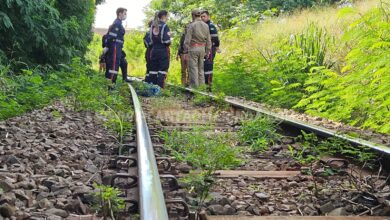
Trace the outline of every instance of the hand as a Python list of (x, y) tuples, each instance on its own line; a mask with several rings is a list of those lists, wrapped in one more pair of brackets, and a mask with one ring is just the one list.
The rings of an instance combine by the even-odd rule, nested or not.
[(103, 50), (103, 54), (107, 53), (109, 49), (108, 47), (104, 47)]
[(216, 50), (217, 53), (221, 53), (221, 51), (219, 47), (217, 47)]
[(205, 60), (209, 59), (209, 55), (207, 53), (204, 57)]
[(183, 54), (184, 57), (183, 57), (185, 61), (189, 61), (189, 55), (187, 54)]

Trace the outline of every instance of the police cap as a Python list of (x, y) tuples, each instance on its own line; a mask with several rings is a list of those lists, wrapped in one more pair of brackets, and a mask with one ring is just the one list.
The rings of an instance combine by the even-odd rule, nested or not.
[(192, 15), (196, 16), (200, 16), (202, 13), (202, 11), (198, 9), (194, 9), (193, 11), (192, 9)]

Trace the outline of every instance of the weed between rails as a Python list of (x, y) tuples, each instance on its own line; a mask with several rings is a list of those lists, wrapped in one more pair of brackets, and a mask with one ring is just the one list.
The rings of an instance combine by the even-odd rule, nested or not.
[(253, 119), (242, 122), (242, 126), (239, 132), (240, 141), (245, 144), (248, 144), (251, 151), (254, 152), (262, 152), (268, 150), (270, 145), (272, 145), (282, 136), (277, 133), (278, 126), (274, 120), (269, 117), (265, 116), (260, 116)]
[(92, 208), (96, 211), (95, 212), (99, 213), (105, 217), (105, 218), (108, 217), (114, 220), (122, 216), (119, 216), (120, 211), (123, 211), (126, 207), (124, 199), (120, 197), (121, 193), (121, 191), (116, 188), (111, 187), (103, 185), (94, 184), (94, 188), (98, 190), (98, 192), (94, 193), (94, 204)]
[(164, 131), (160, 134), (165, 143), (164, 145), (178, 161), (187, 163), (193, 167), (197, 172), (189, 175), (182, 180), (186, 184), (189, 191), (196, 194), (199, 200), (201, 205), (207, 197), (210, 189), (213, 185), (214, 181), (213, 175), (217, 169), (226, 169), (233, 168), (240, 165), (243, 162), (239, 159), (239, 151), (234, 146), (234, 142), (235, 138), (229, 133), (215, 134), (207, 134), (207, 132), (212, 130), (212, 127), (202, 126), (204, 127), (197, 127), (190, 133), (186, 133), (175, 130), (169, 133)]

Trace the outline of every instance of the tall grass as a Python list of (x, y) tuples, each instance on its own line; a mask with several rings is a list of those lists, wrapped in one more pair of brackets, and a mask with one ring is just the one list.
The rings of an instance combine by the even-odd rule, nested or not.
[(348, 16), (348, 17), (339, 18), (338, 14), (341, 9), (336, 6), (332, 6), (306, 9), (298, 11), (292, 14), (287, 14), (277, 17), (265, 20), (255, 25), (242, 26), (242, 27), (226, 31), (222, 35), (222, 42), (221, 47), (223, 51), (222, 56), (217, 57), (217, 64), (220, 59), (226, 59), (227, 57), (231, 57), (239, 53), (255, 52), (257, 50), (264, 50), (271, 54), (274, 48), (272, 44), (287, 36), (301, 34), (307, 26), (312, 23), (316, 24), (317, 27), (325, 28), (328, 34), (336, 38), (336, 42), (340, 42), (340, 44), (329, 50), (328, 59), (332, 59), (334, 61), (345, 56), (345, 46), (338, 40), (350, 23), (359, 18), (359, 14), (363, 14), (376, 6), (380, 3), (380, 0), (364, 0), (355, 2), (353, 6), (357, 14)]

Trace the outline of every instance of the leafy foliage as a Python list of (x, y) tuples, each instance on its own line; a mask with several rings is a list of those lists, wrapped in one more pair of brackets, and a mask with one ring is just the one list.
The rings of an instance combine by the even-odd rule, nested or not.
[(105, 217), (109, 217), (115, 219), (114, 217), (119, 217), (119, 211), (121, 211), (125, 209), (125, 200), (119, 196), (122, 194), (120, 190), (119, 189), (103, 185), (100, 185), (94, 184), (94, 187), (99, 190), (99, 191), (94, 194), (94, 199), (96, 204), (94, 204), (94, 209)]
[(260, 116), (252, 120), (244, 121), (240, 130), (239, 131), (239, 135), (241, 142), (245, 143), (250, 145), (251, 150), (255, 152), (258, 151), (263, 151), (268, 149), (269, 145), (276, 141), (278, 137), (277, 130), (277, 126), (275, 122), (271, 118), (264, 116)]
[[(262, 32), (262, 28), (252, 30), (249, 28), (241, 27), (224, 32), (228, 49), (222, 60), (217, 57), (214, 86), (214, 90), (222, 91), (228, 95), (238, 96), (284, 108), (291, 108), (311, 114), (350, 124), (357, 127), (368, 128), (384, 133), (389, 133), (390, 108), (389, 79), (389, 51), (389, 8), (383, 4), (362, 14), (354, 8), (347, 8), (339, 10), (340, 16), (357, 17), (349, 20), (350, 24), (342, 27), (336, 34), (331, 35), (329, 31), (315, 23), (310, 22), (300, 33), (284, 33), (269, 41), (269, 46), (263, 48), (256, 48), (256, 31)], [(279, 25), (280, 20), (275, 20), (275, 25)]]
[(131, 112), (126, 105), (128, 102), (124, 92), (114, 92), (110, 94), (107, 89), (107, 82), (104, 77), (89, 69), (89, 67), (82, 63), (80, 59), (74, 59), (70, 66), (63, 66), (63, 70), (56, 71), (51, 69), (44, 69), (40, 68), (30, 69), (24, 69), (19, 75), (10, 74), (8, 66), (0, 66), (0, 120), (19, 115), (31, 110), (42, 107), (48, 104), (53, 100), (67, 97), (68, 103), (77, 110), (105, 111), (106, 106), (110, 106), (115, 112), (121, 112), (120, 115), (127, 115), (127, 118), (131, 117)]
[[(203, 8), (209, 10), (213, 15), (213, 19), (218, 25), (224, 29), (243, 24), (252, 24), (257, 22), (265, 17), (278, 15), (281, 11), (291, 11), (295, 9), (310, 7), (318, 5), (333, 4), (336, 0), (298, 0), (300, 1), (292, 0), (287, 1), (275, 0), (203, 0), (199, 1), (191, 0), (152, 0), (151, 5), (151, 10), (156, 10), (165, 9), (174, 14), (175, 19), (171, 22), (172, 26), (179, 28), (190, 22), (191, 11), (195, 8)], [(151, 15), (154, 13), (150, 12), (148, 13)]]
[(365, 147), (357, 146), (353, 146), (347, 142), (338, 138), (322, 139), (324, 140), (319, 139), (315, 134), (311, 133), (305, 133), (303, 130), (301, 135), (297, 137), (297, 141), (300, 142), (299, 147), (295, 146), (296, 147), (289, 146), (289, 150), (292, 157), (300, 163), (306, 165), (304, 164), (309, 164), (319, 159), (323, 156), (340, 156), (348, 158), (361, 163), (361, 164), (365, 163), (371, 166), (373, 166), (378, 158), (376, 154), (370, 149)]
[(346, 63), (341, 76), (331, 70), (323, 68), (317, 68), (313, 69), (309, 79), (305, 84), (307, 94), (295, 107), (299, 109), (303, 109), (310, 113), (349, 123), (355, 126), (360, 126), (364, 128), (372, 128), (381, 132), (386, 133), (390, 133), (390, 126), (388, 122), (390, 119), (390, 75), (386, 73), (390, 72), (390, 66), (388, 61), (390, 58), (390, 30), (388, 13), (388, 9), (384, 7), (374, 9), (355, 22), (351, 24), (349, 29), (344, 36), (344, 40), (354, 46), (345, 57)]
[(186, 133), (175, 130), (170, 133), (166, 132), (161, 134), (165, 142), (165, 146), (173, 153), (178, 160), (187, 162), (193, 166), (194, 168), (212, 170), (231, 168), (240, 164), (240, 162), (237, 158), (238, 151), (232, 147), (234, 142), (232, 137), (228, 134), (221, 134), (209, 136), (205, 133), (211, 128), (207, 127), (196, 127), (192, 133)]
[(28, 0), (24, 1), (16, 0), (5, 0), (0, 6), (0, 34), (3, 38), (0, 42), (0, 62), (4, 64), (6, 60), (14, 60), (18, 62), (20, 68), (35, 64), (51, 64), (70, 63), (73, 57), (78, 56), (83, 56), (91, 39), (91, 29), (94, 18), (95, 6), (95, 0), (89, 0), (82, 1), (72, 0), (68, 1), (62, 0), (44, 0), (40, 1)]

